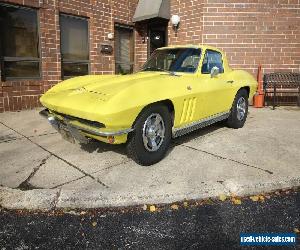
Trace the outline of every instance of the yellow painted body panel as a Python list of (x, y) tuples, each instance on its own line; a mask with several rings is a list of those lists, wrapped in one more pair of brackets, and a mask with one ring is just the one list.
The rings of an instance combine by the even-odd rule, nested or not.
[[(250, 89), (249, 98), (252, 98), (256, 91), (257, 87), (257, 81), (248, 73), (241, 70), (232, 70), (228, 65), (226, 57), (224, 53), (215, 48), (207, 46), (197, 46), (188, 45), (184, 46), (176, 46), (187, 48), (194, 47), (203, 49), (198, 70), (194, 73), (175, 73), (180, 76), (173, 76), (163, 72), (140, 72), (129, 75), (91, 75), (73, 78), (63, 81), (52, 88), (43, 95), (40, 100), (43, 106), (54, 111), (92, 121), (97, 121), (105, 124), (105, 128), (101, 128), (102, 132), (113, 131), (117, 131), (130, 128), (133, 126), (135, 120), (145, 106), (153, 103), (165, 100), (170, 100), (173, 104), (175, 113), (174, 120), (174, 128), (178, 128), (206, 117), (219, 113), (229, 111), (238, 90), (243, 87), (247, 87)], [(224, 74), (218, 74), (215, 78), (211, 78), (210, 74), (201, 74), (201, 67), (206, 49), (212, 49), (221, 52), (223, 56)], [(115, 143), (124, 143), (127, 139), (127, 135), (115, 136)], [(89, 136), (102, 141), (107, 142), (107, 138), (94, 136)]]

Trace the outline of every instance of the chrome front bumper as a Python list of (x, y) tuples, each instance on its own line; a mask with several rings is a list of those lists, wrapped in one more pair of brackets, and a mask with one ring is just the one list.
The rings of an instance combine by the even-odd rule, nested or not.
[(41, 111), (40, 110), (40, 115), (47, 118), (49, 122), (56, 130), (60, 132), (61, 128), (61, 127), (65, 127), (75, 138), (76, 139), (80, 141), (85, 141), (84, 138), (86, 139), (86, 137), (81, 132), (86, 133), (91, 135), (105, 137), (113, 136), (117, 136), (125, 134), (127, 134), (133, 131), (133, 129), (131, 128), (115, 131), (101, 131), (100, 129), (91, 127), (87, 128), (88, 127), (72, 124), (72, 120), (67, 119), (65, 118), (62, 120), (58, 119), (46, 109)]

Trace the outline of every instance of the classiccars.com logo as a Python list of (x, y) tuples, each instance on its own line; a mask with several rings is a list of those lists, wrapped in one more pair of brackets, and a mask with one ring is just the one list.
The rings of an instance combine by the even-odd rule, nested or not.
[(296, 234), (294, 233), (241, 233), (240, 236), (240, 245), (245, 246), (259, 246), (257, 245), (266, 246), (279, 246), (296, 245)]

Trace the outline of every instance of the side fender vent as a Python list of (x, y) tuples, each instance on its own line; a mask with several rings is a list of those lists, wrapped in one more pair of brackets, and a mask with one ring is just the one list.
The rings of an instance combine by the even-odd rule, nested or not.
[(196, 105), (196, 101), (197, 101), (196, 97), (191, 97), (193, 98), (184, 99), (183, 105), (183, 109), (181, 115), (180, 124), (184, 124), (184, 123), (192, 121), (194, 117), (195, 113)]

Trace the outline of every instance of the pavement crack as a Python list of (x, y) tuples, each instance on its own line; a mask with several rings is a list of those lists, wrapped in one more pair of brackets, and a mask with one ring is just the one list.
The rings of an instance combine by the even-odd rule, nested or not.
[[(120, 163), (113, 165), (107, 167), (101, 170), (93, 172), (90, 174), (94, 174), (98, 173), (111, 169), (111, 168), (119, 166), (128, 163), (126, 162), (130, 162), (132, 160), (127, 160), (125, 161), (124, 161)], [(55, 189), (74, 182), (82, 179), (88, 176), (85, 175), (80, 177), (69, 181), (58, 185), (51, 188), (51, 189)], [(97, 177), (98, 182), (100, 181)]]
[(44, 150), (45, 150), (57, 158), (64, 162), (68, 165), (76, 169), (76, 170), (80, 172), (85, 176), (87, 176), (98, 182), (99, 184), (106, 188), (109, 188), (109, 186), (108, 186), (97, 178), (96, 178), (92, 175), (79, 168), (79, 167), (68, 161), (59, 156), (52, 152), (44, 148)]
[(24, 191), (29, 190), (35, 189), (39, 189), (40, 188), (36, 187), (30, 183), (30, 181), (40, 168), (42, 166), (46, 163), (46, 162), (51, 156), (52, 155), (48, 155), (48, 156), (43, 159), (42, 159), (41, 163), (37, 166), (33, 168), (32, 172), (30, 174), (17, 188)]
[(194, 150), (208, 154), (220, 159), (226, 160), (237, 163), (244, 166), (256, 169), (264, 172), (271, 175), (273, 174), (273, 172), (269, 170), (265, 169), (252, 165), (236, 160), (222, 156), (207, 151), (192, 147), (193, 146), (183, 145), (177, 145), (181, 146)]
[[(5, 143), (9, 143), (9, 142), (22, 140), (25, 138), (14, 138), (4, 139), (0, 138), (0, 144)], [(49, 133), (45, 133), (36, 135), (28, 136), (28, 138), (41, 137), (43, 136), (56, 134), (59, 132), (51, 132)], [(12, 128), (9, 129), (11, 129), (15, 132)], [(0, 122), (2, 125), (3, 123)]]
[(86, 177), (86, 175), (80, 177), (69, 181), (58, 185), (51, 188), (51, 189), (55, 189), (63, 186), (71, 183), (82, 179)]
[(55, 210), (57, 206), (59, 199), (61, 195), (62, 189), (60, 188), (56, 193), (56, 195), (54, 199), (51, 203), (50, 205), (51, 209), (51, 210)]
[(4, 143), (8, 143), (12, 141), (21, 140), (25, 138), (11, 138), (9, 139), (0, 139), (0, 144)]
[(112, 165), (106, 167), (100, 170), (98, 170), (94, 172), (92, 172), (92, 174), (99, 173), (103, 172), (104, 171), (108, 170), (112, 168), (120, 166), (132, 161), (131, 159), (126, 159), (128, 160), (125, 160), (119, 163)]
[(4, 123), (0, 121), (0, 125), (1, 124), (6, 127), (12, 130), (16, 133), (22, 136), (32, 143), (37, 146), (43, 150), (47, 152), (51, 155), (64, 162), (68, 165), (74, 168), (86, 176), (88, 176), (99, 183), (101, 185), (106, 188), (109, 188), (109, 186), (108, 186), (97, 178), (96, 178), (90, 174), (81, 169), (77, 166), (70, 162), (64, 159), (51, 151), (47, 149), (41, 145), (33, 141), (30, 137), (25, 135), (18, 131), (10, 127)]

